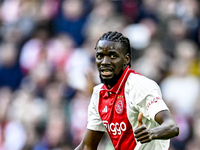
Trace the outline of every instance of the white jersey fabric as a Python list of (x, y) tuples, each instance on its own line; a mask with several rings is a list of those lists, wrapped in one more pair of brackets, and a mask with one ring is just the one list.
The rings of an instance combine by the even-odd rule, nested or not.
[[(140, 112), (144, 113), (143, 114), (143, 124), (144, 124), (150, 129), (160, 125), (154, 120), (155, 115), (159, 112), (163, 110), (169, 110), (168, 108), (162, 99), (162, 97), (160, 89), (158, 85), (153, 81), (133, 71), (129, 74), (128, 75), (127, 80), (124, 81), (125, 76), (121, 77), (119, 87), (120, 88), (124, 88), (124, 94), (125, 96), (127, 116), (130, 123), (132, 127), (133, 131), (138, 128), (138, 123), (137, 119)], [(87, 129), (98, 131), (107, 132), (107, 131), (103, 122), (100, 116), (99, 108), (98, 107), (99, 105), (100, 91), (105, 89), (102, 89), (103, 84), (98, 84), (100, 85), (95, 86), (93, 90), (93, 92), (90, 103), (88, 109), (88, 120)], [(136, 141), (137, 145), (134, 149), (137, 150), (168, 150), (169, 148), (169, 144), (170, 140), (152, 140), (152, 141), (148, 143), (142, 144), (141, 143)], [(125, 71), (130, 71), (130, 69), (126, 69)], [(125, 81), (124, 85), (121, 83)], [(124, 87), (120, 87), (121, 85)]]

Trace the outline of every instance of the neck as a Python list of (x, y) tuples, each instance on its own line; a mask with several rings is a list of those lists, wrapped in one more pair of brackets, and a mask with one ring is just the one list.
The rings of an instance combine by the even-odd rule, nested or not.
[(111, 85), (107, 85), (107, 88), (110, 89), (113, 87)]

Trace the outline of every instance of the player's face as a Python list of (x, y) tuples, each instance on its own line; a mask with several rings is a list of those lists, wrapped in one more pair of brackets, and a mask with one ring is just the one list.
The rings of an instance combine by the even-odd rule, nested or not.
[(127, 61), (129, 58), (127, 60), (127, 55), (126, 57), (123, 51), (122, 53), (122, 50), (121, 43), (117, 42), (114, 42), (106, 40), (101, 40), (97, 43), (96, 50), (96, 61), (97, 67), (99, 71), (100, 77), (103, 83), (112, 85), (113, 86), (118, 80), (126, 67)]

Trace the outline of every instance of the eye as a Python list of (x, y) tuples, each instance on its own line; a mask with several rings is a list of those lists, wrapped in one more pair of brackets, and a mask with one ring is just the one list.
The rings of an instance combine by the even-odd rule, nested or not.
[(96, 57), (97, 59), (101, 59), (102, 57), (102, 55), (101, 54), (97, 54)]
[(111, 59), (115, 59), (117, 56), (115, 54), (111, 54), (110, 57)]

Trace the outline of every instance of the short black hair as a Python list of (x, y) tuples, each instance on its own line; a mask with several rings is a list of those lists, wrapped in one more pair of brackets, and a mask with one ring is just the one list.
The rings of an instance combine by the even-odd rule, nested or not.
[(129, 65), (130, 68), (131, 66), (131, 48), (129, 39), (123, 35), (123, 34), (116, 31), (108, 31), (108, 32), (103, 34), (99, 39), (97, 42), (96, 46), (95, 47), (96, 50), (97, 45), (100, 40), (106, 40), (110, 41), (117, 42), (121, 43), (123, 49), (121, 50), (124, 50), (125, 54), (129, 54), (130, 56), (130, 61), (128, 65)]

